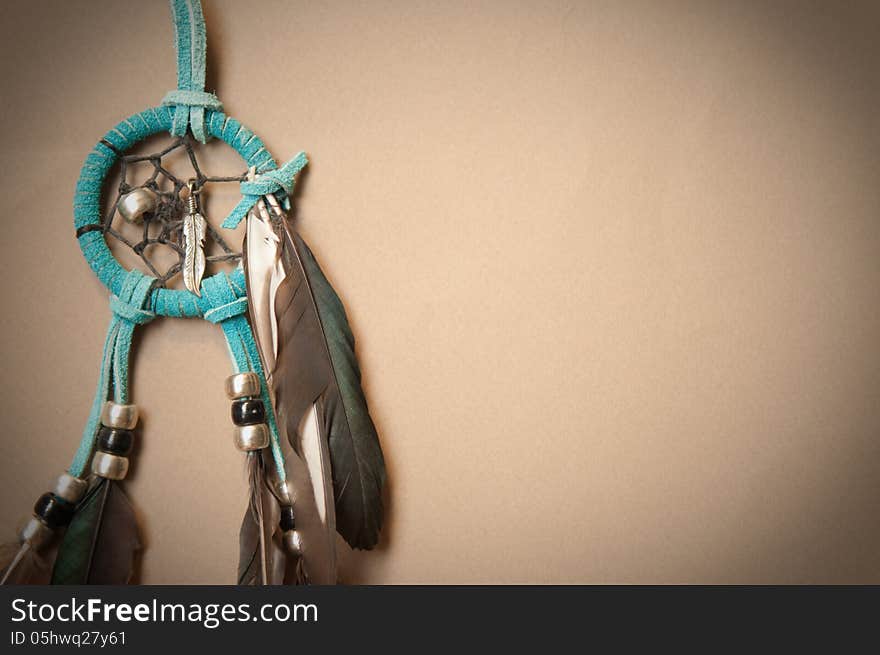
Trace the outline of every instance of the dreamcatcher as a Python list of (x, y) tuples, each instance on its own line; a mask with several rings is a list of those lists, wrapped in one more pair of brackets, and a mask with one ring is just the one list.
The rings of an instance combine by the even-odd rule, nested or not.
[[(158, 317), (201, 317), (222, 327), (236, 371), (224, 385), (231, 407), (235, 446), (246, 454), (250, 496), (240, 532), (239, 584), (336, 583), (335, 532), (339, 532), (352, 547), (368, 549), (376, 545), (382, 521), (381, 491), (385, 477), (383, 457), (362, 389), (353, 338), (341, 303), (304, 241), (287, 221), (295, 177), (308, 162), (303, 152), (279, 168), (256, 135), (223, 112), (217, 97), (205, 91), (205, 29), (199, 0), (171, 0), (177, 49), (178, 89), (166, 95), (161, 106), (133, 115), (110, 130), (86, 158), (76, 189), (74, 208), (76, 236), (90, 267), (110, 291), (111, 319), (104, 348), (97, 392), (80, 444), (69, 469), (59, 477), (53, 489), (38, 499), (32, 516), (2, 564), (2, 583), (119, 584), (128, 583), (140, 544), (132, 506), (122, 486), (134, 442), (138, 411), (129, 396), (129, 357), (134, 329)], [(204, 200), (212, 184), (239, 183), (242, 197), (220, 228), (233, 229), (246, 220), (245, 239), (238, 253), (204, 217)], [(239, 152), (248, 167), (240, 176), (213, 177), (203, 174), (195, 149), (215, 136)], [(152, 155), (126, 154), (135, 144), (164, 131), (178, 137), (171, 145)], [(149, 274), (123, 268), (111, 252), (109, 241), (138, 255)], [(107, 211), (102, 213), (102, 186), (116, 163), (122, 179)], [(191, 164), (192, 176), (179, 177), (165, 164), (168, 157), (182, 152)], [(176, 262), (162, 270), (152, 256), (162, 248), (175, 254)], [(150, 173), (137, 179), (128, 171), (146, 165)], [(234, 269), (206, 274), (223, 264)], [(185, 289), (171, 288), (181, 278)]]

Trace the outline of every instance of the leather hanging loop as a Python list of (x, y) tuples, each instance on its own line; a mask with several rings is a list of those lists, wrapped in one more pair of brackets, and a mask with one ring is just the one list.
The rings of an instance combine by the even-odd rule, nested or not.
[(205, 128), (205, 110), (222, 111), (222, 104), (214, 93), (205, 92), (206, 50), (206, 30), (200, 0), (170, 0), (175, 32), (175, 42), (177, 57), (178, 89), (167, 93), (161, 105), (174, 107), (174, 117), (170, 133), (176, 136), (184, 136), (188, 127), (198, 141), (205, 143), (210, 135)]

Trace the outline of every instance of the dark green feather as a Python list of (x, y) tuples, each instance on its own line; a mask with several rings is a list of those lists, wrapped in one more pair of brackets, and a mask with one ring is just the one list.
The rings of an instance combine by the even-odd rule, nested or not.
[[(385, 481), (384, 461), (376, 429), (368, 411), (366, 399), (361, 386), (361, 374), (355, 355), (355, 342), (341, 301), (320, 268), (311, 250), (298, 234), (293, 234), (313, 295), (325, 336), (341, 400), (342, 408), (328, 407), (326, 412), (331, 416), (341, 410), (346, 421), (331, 421), (329, 436), (329, 444), (335, 496), (337, 529), (352, 547), (370, 549), (377, 543), (383, 519), (381, 491)], [(335, 399), (331, 395), (328, 404)]]
[[(383, 520), (381, 491), (385, 481), (384, 461), (375, 427), (368, 412), (355, 353), (354, 340), (342, 303), (318, 265), (310, 249), (281, 215), (271, 218), (252, 211), (248, 219), (248, 234), (242, 260), (248, 285), (250, 319), (271, 389), (279, 429), (305, 463), (307, 479), (292, 478), (293, 487), (314, 492), (316, 528), (333, 526), (352, 547), (368, 549), (376, 545)], [(317, 413), (317, 433), (300, 429), (313, 407)], [(332, 511), (324, 511), (324, 502), (333, 496)], [(315, 532), (313, 546), (322, 539)]]
[(79, 504), (59, 548), (52, 575), (52, 584), (126, 584), (131, 577), (135, 552), (140, 549), (133, 509), (124, 491), (111, 480), (99, 479)]

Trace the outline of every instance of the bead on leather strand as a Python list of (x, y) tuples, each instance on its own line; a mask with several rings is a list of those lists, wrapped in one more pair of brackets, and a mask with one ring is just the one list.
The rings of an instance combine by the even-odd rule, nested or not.
[(122, 456), (127, 456), (132, 451), (134, 443), (134, 431), (104, 426), (99, 429), (98, 438), (98, 447), (101, 451), (115, 455)]
[(91, 465), (91, 469), (94, 474), (105, 479), (116, 480), (121, 480), (125, 478), (127, 474), (129, 466), (129, 461), (127, 457), (120, 456), (109, 453), (99, 451), (94, 454)]
[(63, 472), (57, 479), (52, 491), (55, 496), (62, 500), (74, 505), (78, 503), (85, 494), (88, 488), (88, 481), (74, 476), (67, 472)]
[(245, 452), (257, 451), (268, 446), (270, 442), (269, 428), (266, 422), (266, 409), (263, 401), (260, 397), (261, 393), (261, 384), (259, 376), (251, 371), (232, 375), (226, 379), (225, 386), (227, 397), (232, 401), (231, 414), (234, 425), (233, 440), (235, 447), (239, 450)]
[(137, 406), (133, 404), (120, 404), (110, 401), (106, 401), (102, 407), (101, 418), (101, 424), (108, 427), (130, 430), (137, 425), (139, 414)]
[(234, 426), (234, 443), (237, 449), (245, 452), (249, 452), (263, 449), (269, 445), (269, 433), (268, 426), (264, 423), (242, 426)]
[(65, 472), (60, 475), (55, 484), (53, 490), (40, 496), (34, 506), (32, 516), (19, 535), (21, 543), (27, 543), (37, 551), (50, 542), (56, 530), (67, 526), (72, 519), (76, 504), (84, 495), (88, 487), (87, 481)]
[(279, 525), (283, 531), (289, 531), (295, 529), (295, 519), (294, 510), (291, 505), (283, 505), (280, 509), (280, 514)]
[(261, 387), (259, 377), (254, 373), (248, 372), (232, 375), (226, 379), (225, 388), (227, 396), (230, 400), (234, 400), (253, 397), (259, 397), (261, 392)]
[(286, 551), (291, 555), (297, 557), (302, 556), (303, 550), (301, 535), (296, 529), (295, 514), (292, 504), (293, 495), (287, 482), (279, 481), (275, 485), (275, 490), (281, 506), (280, 511), (279, 526), (282, 531), (282, 543)]
[(265, 422), (266, 418), (265, 406), (261, 398), (242, 398), (233, 401), (231, 409), (232, 420), (234, 424), (239, 426), (248, 425), (252, 425)]
[(91, 464), (91, 469), (94, 474), (106, 479), (115, 480), (120, 480), (126, 477), (129, 467), (129, 461), (127, 455), (132, 451), (134, 443), (134, 435), (133, 430), (137, 424), (139, 416), (137, 405), (131, 404), (122, 404), (108, 401), (103, 404), (101, 415), (101, 426), (98, 432), (98, 439), (97, 450), (94, 455)]
[(71, 504), (64, 501), (59, 498), (51, 492), (47, 492), (38, 498), (33, 508), (34, 516), (39, 519), (49, 527), (54, 530), (65, 526), (69, 524), (73, 516), (75, 507)]
[(282, 533), (282, 543), (289, 554), (296, 556), (301, 556), (303, 552), (301, 536), (297, 530), (289, 530)]

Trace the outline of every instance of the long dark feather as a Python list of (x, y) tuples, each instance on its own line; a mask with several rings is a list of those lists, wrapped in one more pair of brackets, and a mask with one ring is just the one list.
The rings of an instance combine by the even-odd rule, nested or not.
[(135, 554), (141, 547), (134, 512), (129, 499), (117, 482), (100, 478), (81, 501), (61, 543), (52, 574), (52, 584), (97, 584), (114, 585), (127, 584), (132, 576)]
[(268, 212), (265, 202), (261, 200), (249, 214), (245, 242), (243, 250), (246, 262), (248, 296), (251, 322), (263, 362), (273, 406), (279, 408), (278, 417), (279, 439), (284, 458), (287, 493), (294, 506), (296, 531), (302, 556), (298, 558), (296, 579), (301, 582), (305, 579), (318, 584), (334, 584), (336, 580), (336, 529), (334, 495), (328, 441), (321, 431), (316, 406), (306, 412), (298, 428), (289, 432), (283, 406), (278, 405), (274, 397), (274, 381), (272, 375), (276, 369), (279, 329), (275, 316), (275, 298), (279, 286), (287, 277), (281, 258), (282, 242)]
[(280, 511), (278, 502), (269, 489), (266, 478), (264, 456), (260, 451), (248, 454), (248, 468), (250, 491), (249, 504), (240, 531), (240, 554), (238, 572), (238, 585), (278, 585), (283, 583), (286, 569), (286, 555), (280, 542)]
[[(280, 282), (267, 296), (274, 324), (266, 326), (266, 317), (255, 312), (254, 303), (259, 301), (252, 296), (251, 319), (273, 393), (280, 426), (293, 444), (305, 414), (317, 406), (320, 435), (328, 443), (335, 509), (336, 528), (352, 547), (370, 549), (377, 543), (383, 516), (381, 491), (385, 478), (384, 462), (376, 431), (368, 412), (366, 400), (360, 385), (360, 373), (354, 352), (354, 340), (341, 302), (317, 264), (312, 253), (297, 233), (289, 229), (282, 216), (273, 226), (277, 242), (277, 267), (281, 269)], [(251, 248), (245, 248), (244, 266), (248, 276), (247, 253)], [(262, 270), (268, 270), (266, 263), (262, 262)], [(248, 221), (261, 219), (253, 215)]]
[(329, 429), (329, 441), (336, 505), (337, 529), (352, 547), (369, 549), (376, 545), (383, 520), (381, 490), (385, 481), (385, 467), (377, 432), (369, 414), (365, 396), (361, 387), (361, 374), (355, 355), (355, 342), (341, 301), (319, 267), (311, 251), (298, 234), (293, 232), (291, 240), (301, 261), (317, 307), (332, 364), (333, 378), (322, 396), (325, 422)]

